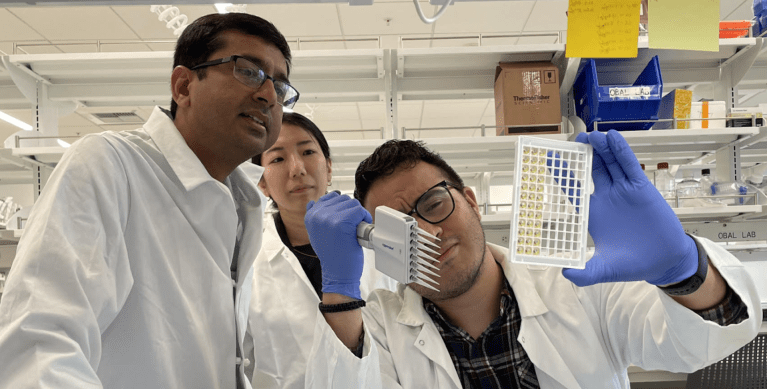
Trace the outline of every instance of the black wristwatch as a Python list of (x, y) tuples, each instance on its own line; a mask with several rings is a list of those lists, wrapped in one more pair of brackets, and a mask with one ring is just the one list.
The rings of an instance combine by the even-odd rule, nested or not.
[(695, 238), (688, 234), (695, 242), (698, 253), (698, 267), (696, 273), (690, 277), (680, 282), (664, 286), (660, 286), (658, 287), (668, 295), (673, 296), (681, 296), (688, 295), (698, 290), (705, 280), (707, 275), (708, 263), (708, 257), (703, 247)]

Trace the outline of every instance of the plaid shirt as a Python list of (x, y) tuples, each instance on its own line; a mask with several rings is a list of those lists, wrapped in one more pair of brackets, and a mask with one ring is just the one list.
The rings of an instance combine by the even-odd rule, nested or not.
[[(534, 366), (517, 340), (521, 324), (521, 317), (516, 300), (506, 278), (501, 293), (500, 314), (479, 337), (476, 341), (465, 331), (447, 321), (433, 302), (423, 298), (423, 305), (437, 327), (450, 354), (463, 388), (513, 388), (526, 389), (539, 388)], [(737, 295), (728, 287), (727, 294), (720, 304), (708, 310), (694, 311), (704, 319), (723, 326), (739, 323), (748, 318), (747, 307)]]

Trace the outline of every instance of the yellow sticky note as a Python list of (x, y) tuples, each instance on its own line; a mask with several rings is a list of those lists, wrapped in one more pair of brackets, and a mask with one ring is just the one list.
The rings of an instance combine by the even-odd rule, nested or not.
[(637, 56), (637, 47), (640, 11), (640, 0), (569, 0), (566, 57), (605, 58), (632, 58)]
[(703, 51), (719, 51), (719, 18), (720, 0), (650, 0), (648, 7), (648, 43), (650, 48), (694, 50)]

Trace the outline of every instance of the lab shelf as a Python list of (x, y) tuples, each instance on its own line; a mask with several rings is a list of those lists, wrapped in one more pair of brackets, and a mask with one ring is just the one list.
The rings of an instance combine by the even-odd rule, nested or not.
[(5, 244), (12, 244), (17, 243), (23, 234), (23, 230), (12, 230), (0, 229), (0, 245)]
[[(763, 215), (767, 210), (764, 205), (739, 205), (737, 206), (703, 207), (684, 207), (672, 208), (680, 221), (685, 222), (713, 221), (720, 220), (727, 220), (742, 215)], [(508, 227), (511, 220), (511, 212), (497, 212), (499, 213), (484, 215), (482, 217), (482, 225), (486, 227), (489, 226), (499, 226)]]
[(739, 216), (745, 215), (749, 215), (749, 220), (764, 214), (765, 210), (764, 205), (738, 205), (736, 206), (702, 207), (681, 207), (673, 209), (680, 221), (687, 222), (726, 220), (732, 219)]
[[(545, 61), (554, 63), (560, 70), (563, 117), (569, 115), (567, 102), (581, 59), (564, 57), (565, 44), (501, 46), (375, 49), (365, 50), (299, 50), (294, 52), (291, 80), (301, 92), (301, 101), (312, 103), (379, 101), (388, 121), (383, 138), (406, 138), (397, 124), (397, 102), (411, 100), (492, 99), (495, 68), (499, 62)], [(27, 108), (31, 105), (10, 79), (10, 72), (46, 85), (48, 98), (55, 102), (76, 103), (86, 107), (117, 107), (167, 104), (170, 99), (168, 76), (172, 67), (173, 52), (13, 55), (0, 57), (6, 70), (0, 67), (0, 109)], [(649, 49), (647, 42), (639, 41), (638, 57), (631, 59), (597, 59), (600, 81), (607, 84), (624, 84), (641, 71), (653, 56), (658, 56), (665, 89), (684, 87), (693, 89), (703, 97), (710, 90), (712, 97), (727, 94), (736, 84), (741, 88), (763, 88), (767, 80), (767, 53), (763, 38), (720, 39), (718, 52)], [(757, 127), (686, 130), (631, 131), (622, 133), (639, 159), (651, 171), (658, 162), (664, 161), (674, 165), (706, 165), (714, 163), (717, 150), (729, 146), (741, 147), (742, 163), (750, 164), (767, 162), (767, 127)], [(480, 183), (480, 177), (503, 177), (513, 170), (515, 136), (488, 137), (425, 138), (426, 145), (439, 153), (471, 184)], [(23, 142), (19, 148), (0, 151), (0, 184), (15, 174), (19, 182), (29, 182), (37, 167), (54, 167), (66, 149), (59, 147), (25, 147)], [(386, 139), (353, 141), (332, 140), (334, 180), (349, 189), (358, 163)], [(702, 219), (741, 218), (750, 213), (756, 218), (764, 214), (764, 209), (678, 210), (680, 218), (693, 220)], [(540, 135), (557, 139), (574, 139), (574, 134)], [(492, 224), (493, 214), (484, 218)]]
[[(525, 45), (474, 47), (416, 49), (396, 49), (391, 51), (395, 61), (396, 77), (394, 90), (399, 100), (466, 99), (492, 99), (495, 71), (499, 62), (532, 62), (539, 61), (552, 62), (560, 67), (560, 73), (564, 75), (569, 72), (574, 76), (576, 69), (568, 69), (568, 61), (564, 57), (565, 44), (543, 44), (539, 45)], [(573, 85), (571, 80), (565, 90)]]
[[(486, 172), (506, 172), (513, 171), (517, 136), (500, 136), (502, 137), (468, 138), (432, 138), (423, 140), (426, 146), (439, 154), (461, 175), (476, 174)], [(333, 156), (333, 179), (345, 177), (352, 179), (358, 165), (362, 160), (373, 152), (375, 148), (382, 144), (386, 140), (364, 140), (360, 141), (329, 141)], [(566, 140), (568, 136), (564, 134), (550, 134), (548, 135), (536, 135), (540, 137), (561, 140)]]
[(697, 161), (713, 161), (717, 150), (742, 139), (757, 136), (761, 136), (762, 128), (756, 127), (743, 127), (741, 128), (716, 128), (689, 130), (685, 129), (636, 131), (620, 132), (629, 144), (639, 160), (652, 170), (658, 162), (667, 162), (671, 165), (683, 165)]
[(746, 139), (743, 139), (739, 141), (741, 149), (741, 163), (767, 163), (767, 127), (760, 127), (758, 133)]
[[(173, 51), (156, 52), (102, 53), (18, 55), (0, 57), (6, 68), (46, 84), (50, 101), (76, 102), (88, 107), (167, 105), (171, 100), (169, 78), (172, 69)], [(293, 67), (291, 73), (291, 81), (301, 92), (301, 102), (382, 101), (385, 93), (385, 75), (388, 70), (385, 60), (390, 53), (382, 49), (369, 50), (319, 51), (296, 51), (293, 55)], [(0, 72), (0, 110), (29, 108), (30, 104), (10, 80), (9, 72)]]
[[(753, 59), (744, 54), (751, 53), (756, 57), (763, 44), (762, 38), (733, 38), (719, 40), (719, 51), (715, 52), (659, 49), (650, 49), (647, 42), (639, 42), (637, 57), (628, 59), (595, 59), (601, 83), (614, 85), (625, 84), (633, 82), (631, 78), (639, 74), (654, 56), (658, 55), (665, 91), (698, 83), (710, 83), (722, 79), (721, 71), (723, 67), (743, 61), (744, 72), (751, 66)], [(749, 73), (742, 79), (749, 83), (767, 82), (767, 73)]]

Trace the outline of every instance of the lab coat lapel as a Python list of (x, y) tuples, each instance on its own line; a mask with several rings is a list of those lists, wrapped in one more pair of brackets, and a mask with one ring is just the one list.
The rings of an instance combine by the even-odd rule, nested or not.
[(261, 247), (263, 224), (264, 207), (266, 203), (266, 199), (256, 185), (257, 180), (263, 172), (263, 168), (248, 161), (244, 163), (232, 172), (230, 179), (233, 185), (233, 197), (239, 204), (239, 213), (242, 224), (242, 239), (239, 250), (237, 284), (241, 286)]
[(454, 365), (449, 353), (439, 332), (423, 307), (421, 296), (408, 287), (405, 287), (404, 294), (404, 304), (396, 320), (401, 324), (414, 327), (420, 327), (421, 329), (414, 342), (414, 346), (420, 351), (430, 360), (437, 364), (448, 376), (456, 388), (462, 387)]
[[(305, 326), (307, 322), (313, 321), (317, 310), (317, 305), (320, 301), (315, 291), (298, 260), (283, 243), (277, 231), (272, 215), (267, 215), (264, 220), (264, 242), (263, 253), (266, 257), (268, 269), (268, 275), (273, 283), (281, 283), (278, 290), (291, 291), (290, 293), (277, 293), (274, 304), (269, 304), (272, 309), (280, 310), (285, 317), (290, 319), (284, 321), (297, 346), (302, 350), (302, 355), (307, 356), (311, 353), (312, 339), (307, 337)], [(264, 275), (260, 275), (262, 280)]]
[[(268, 259), (270, 267), (276, 279), (283, 280), (287, 282), (301, 282), (295, 286), (303, 291), (311, 291), (311, 295), (316, 296), (315, 290), (298, 260), (283, 243), (276, 229), (272, 216), (268, 216), (265, 221), (267, 224), (265, 228), (265, 237), (268, 236), (264, 249)], [(317, 303), (319, 303), (319, 298), (317, 298)]]
[(261, 248), (263, 224), (263, 207), (266, 202), (265, 198), (251, 178), (259, 175), (259, 168), (262, 173), (263, 168), (253, 165), (249, 162), (245, 162), (231, 173), (229, 177), (233, 199), (239, 206), (237, 210), (242, 229), (242, 233), (237, 256), (233, 260), (237, 261), (237, 273), (235, 301), (235, 306), (238, 324), (238, 342), (242, 344), (247, 326), (250, 300), (252, 291), (253, 264), (258, 253)]
[(491, 251), (496, 260), (500, 262), (518, 303), (522, 320), (518, 341), (522, 345), (531, 361), (535, 366), (537, 371), (541, 371), (557, 381), (567, 388), (580, 388), (579, 384), (559, 353), (558, 349), (553, 345), (538, 320), (549, 311), (537, 291), (531, 279), (531, 271), (536, 271), (533, 266), (512, 264), (499, 246), (490, 245)]

